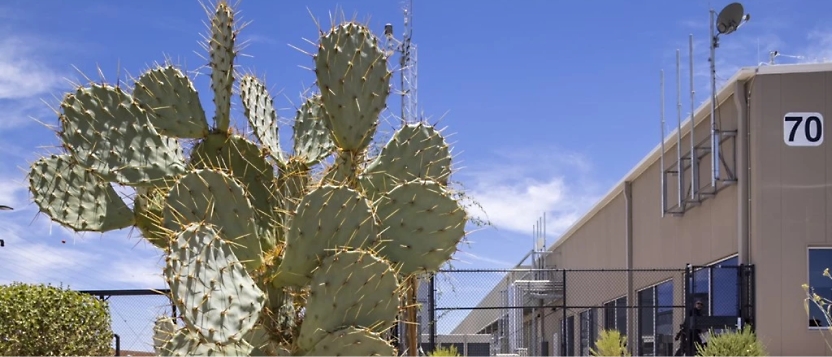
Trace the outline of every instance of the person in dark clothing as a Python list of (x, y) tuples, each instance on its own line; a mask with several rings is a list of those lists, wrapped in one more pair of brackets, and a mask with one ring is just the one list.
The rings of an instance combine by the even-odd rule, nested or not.
[(675, 336), (674, 340), (680, 341), (679, 348), (675, 351), (675, 356), (692, 356), (696, 354), (696, 345), (705, 345), (701, 339), (701, 330), (697, 329), (694, 329), (692, 335), (694, 346), (693, 345), (694, 351), (688, 351), (689, 345), (687, 339), (688, 335), (687, 332), (691, 316), (702, 316), (703, 301), (697, 300), (694, 305), (694, 308), (689, 311), (687, 316), (681, 326), (679, 331)]

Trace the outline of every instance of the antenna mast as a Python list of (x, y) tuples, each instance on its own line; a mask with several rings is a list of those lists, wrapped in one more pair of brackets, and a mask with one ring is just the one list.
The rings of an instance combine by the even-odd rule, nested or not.
[(402, 124), (418, 122), (419, 118), (417, 80), (417, 47), (412, 41), (412, 35), (413, 31), (412, 22), (413, 18), (412, 13), (412, 0), (404, 0), (403, 12), (404, 16), (403, 22), (404, 30), (401, 42), (393, 37), (393, 26), (389, 23), (385, 25), (386, 44), (388, 56), (391, 56), (395, 52), (399, 52), (400, 78), (401, 110), (401, 120)]

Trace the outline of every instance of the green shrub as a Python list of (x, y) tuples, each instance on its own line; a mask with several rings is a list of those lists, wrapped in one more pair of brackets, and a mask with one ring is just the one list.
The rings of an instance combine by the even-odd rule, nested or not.
[(15, 283), (9, 285), (0, 285), (0, 355), (14, 356), (90, 355), (95, 356), (112, 355), (111, 345), (113, 338), (109, 308), (107, 303), (87, 294), (42, 284), (38, 285)]
[(433, 352), (429, 353), (429, 356), (459, 356), (456, 346), (452, 345), (448, 346), (450, 347), (440, 347), (436, 348)]
[(741, 331), (728, 331), (718, 334), (711, 333), (704, 347), (697, 344), (697, 355), (702, 356), (768, 356), (765, 347), (758, 340), (755, 334), (747, 324)]
[(626, 337), (622, 336), (618, 330), (610, 329), (612, 330), (601, 330), (598, 338), (595, 343), (595, 349), (590, 348), (590, 351), (593, 356), (631, 356), (626, 345)]

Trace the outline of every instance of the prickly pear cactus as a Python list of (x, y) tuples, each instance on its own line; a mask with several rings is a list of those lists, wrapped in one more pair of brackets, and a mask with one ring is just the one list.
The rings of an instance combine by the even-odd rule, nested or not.
[[(277, 113), (265, 83), (253, 75), (239, 75), (234, 71), (237, 55), (235, 13), (224, 0), (213, 11), (208, 45), (214, 112), (211, 124), (190, 78), (174, 65), (158, 66), (139, 76), (131, 90), (107, 84), (91, 84), (66, 95), (60, 106), (61, 139), (64, 152), (33, 162), (28, 176), (34, 203), (55, 221), (74, 230), (103, 232), (136, 226), (147, 240), (165, 252), (166, 262), (163, 273), (183, 324), (161, 317), (154, 328), (154, 349), (161, 355), (391, 355), (397, 351), (385, 338), (385, 332), (396, 323), (406, 279), (418, 273), (434, 271), (450, 259), (465, 234), (466, 212), (447, 187), (451, 169), (451, 152), (439, 131), (424, 122), (401, 126), (376, 157), (367, 157), (390, 91), (391, 72), (377, 38), (362, 24), (344, 21), (321, 33), (313, 60), (319, 93), (310, 95), (295, 113), (292, 152), (283, 152), (279, 138)], [(231, 130), (231, 103), (235, 85), (253, 137)], [(113, 184), (129, 186), (136, 190), (132, 208), (117, 195)], [(311, 175), (316, 166), (322, 168), (320, 177)]]

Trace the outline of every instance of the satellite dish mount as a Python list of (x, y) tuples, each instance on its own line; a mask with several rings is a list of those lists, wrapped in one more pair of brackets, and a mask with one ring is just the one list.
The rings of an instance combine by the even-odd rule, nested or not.
[(710, 56), (711, 104), (710, 120), (711, 128), (711, 167), (712, 165), (711, 185), (715, 194), (717, 187), (717, 182), (720, 178), (719, 170), (720, 166), (719, 128), (717, 128), (715, 119), (716, 103), (716, 69), (715, 60), (716, 48), (719, 47), (719, 36), (733, 33), (744, 24), (750, 20), (750, 14), (745, 13), (744, 6), (736, 1), (724, 7), (718, 14), (712, 9), (710, 11), (710, 20), (709, 24), (710, 34)]

